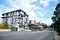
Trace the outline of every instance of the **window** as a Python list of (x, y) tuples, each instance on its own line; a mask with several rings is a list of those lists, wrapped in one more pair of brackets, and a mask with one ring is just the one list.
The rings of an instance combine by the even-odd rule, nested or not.
[(20, 15), (21, 14), (17, 15), (20, 16)]
[(23, 15), (25, 14), (21, 11), (20, 13)]
[(23, 15), (20, 16), (23, 17)]
[(23, 26), (24, 25), (19, 25), (19, 28), (22, 28)]

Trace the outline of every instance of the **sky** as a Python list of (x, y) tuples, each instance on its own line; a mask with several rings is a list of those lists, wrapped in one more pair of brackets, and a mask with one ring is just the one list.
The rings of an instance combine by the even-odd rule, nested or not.
[(52, 17), (56, 6), (60, 1), (60, 0), (0, 0), (0, 24), (2, 21), (2, 17), (1, 19), (2, 15), (1, 14), (5, 13), (16, 10), (21, 9), (26, 12), (29, 16), (29, 20), (36, 20), (38, 22), (45, 23), (49, 25), (52, 23), (51, 17)]

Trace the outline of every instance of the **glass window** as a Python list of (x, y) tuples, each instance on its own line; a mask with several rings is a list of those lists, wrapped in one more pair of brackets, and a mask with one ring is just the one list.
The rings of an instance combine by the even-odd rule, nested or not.
[(21, 11), (20, 13), (23, 15), (25, 14)]

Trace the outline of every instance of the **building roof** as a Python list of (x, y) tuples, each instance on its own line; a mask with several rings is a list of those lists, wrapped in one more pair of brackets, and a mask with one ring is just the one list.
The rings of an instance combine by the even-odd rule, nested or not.
[(16, 12), (17, 11), (21, 11), (25, 13), (23, 10), (19, 9), (18, 10), (10, 11), (12, 12), (3, 13), (2, 15), (9, 13)]
[(17, 10), (16, 10), (9, 12), (1, 14), (4, 15), (10, 13), (17, 12), (18, 11), (22, 11), (25, 15), (29, 16), (26, 14), (27, 13), (20, 9)]

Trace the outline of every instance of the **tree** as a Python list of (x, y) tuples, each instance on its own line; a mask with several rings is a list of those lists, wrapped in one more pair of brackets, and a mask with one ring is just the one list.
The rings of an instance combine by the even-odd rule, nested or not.
[(46, 28), (45, 29), (49, 26), (47, 24), (41, 23), (40, 25), (44, 27), (42, 28)]
[(5, 29), (8, 29), (9, 27), (8, 23), (6, 21), (4, 25)]
[(8, 29), (9, 28), (9, 24), (6, 22), (2, 22), (0, 26), (0, 29)]
[(53, 20), (53, 24), (50, 26), (54, 27), (55, 31), (57, 29), (58, 32), (60, 32), (60, 3), (58, 3), (55, 9), (52, 19)]
[(2, 28), (1, 23), (0, 24), (0, 28)]

